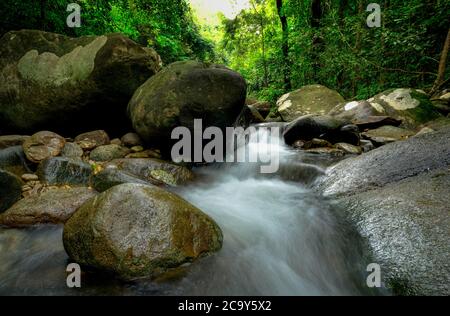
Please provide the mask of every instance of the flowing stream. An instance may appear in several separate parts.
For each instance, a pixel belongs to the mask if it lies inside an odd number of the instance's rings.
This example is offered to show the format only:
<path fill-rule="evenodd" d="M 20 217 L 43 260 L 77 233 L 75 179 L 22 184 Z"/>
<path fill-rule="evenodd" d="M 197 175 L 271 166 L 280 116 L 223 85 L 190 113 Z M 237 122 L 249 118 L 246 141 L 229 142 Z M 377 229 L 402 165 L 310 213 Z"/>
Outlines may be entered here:
<path fill-rule="evenodd" d="M 224 245 L 220 252 L 182 269 L 181 274 L 165 280 L 122 283 L 110 277 L 87 273 L 82 275 L 82 289 L 70 289 L 66 287 L 66 266 L 69 262 L 62 245 L 62 227 L 46 226 L 25 230 L 5 229 L 0 227 L 0 295 L 27 294 L 38 295 L 131 295 L 135 294 L 150 295 L 346 295 L 378 294 L 366 288 L 366 268 L 370 261 L 365 257 L 362 245 L 357 235 L 341 217 L 338 209 L 311 190 L 308 186 L 314 178 L 322 173 L 325 166 L 331 162 L 312 157 L 290 149 L 280 142 L 267 146 L 267 137 L 265 141 L 254 143 L 250 142 L 246 147 L 249 151 L 264 151 L 271 150 L 280 154 L 280 171 L 272 175 L 259 174 L 259 164 L 240 164 L 208 166 L 197 169 L 198 181 L 175 191 L 215 219 L 224 232 Z"/>

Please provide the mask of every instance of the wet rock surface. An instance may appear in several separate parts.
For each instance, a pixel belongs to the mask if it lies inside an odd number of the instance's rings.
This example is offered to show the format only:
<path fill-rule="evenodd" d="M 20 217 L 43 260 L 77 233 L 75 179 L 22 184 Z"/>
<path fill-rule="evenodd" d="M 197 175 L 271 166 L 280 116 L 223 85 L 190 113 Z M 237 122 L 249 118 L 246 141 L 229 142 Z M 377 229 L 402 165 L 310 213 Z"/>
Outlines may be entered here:
<path fill-rule="evenodd" d="M 181 265 L 190 262 L 219 250 L 222 245 L 222 234 L 220 229 L 213 220 L 180 197 L 156 187 L 134 184 L 124 184 L 115 187 L 86 202 L 69 220 L 64 227 L 64 246 L 71 259 L 81 264 L 94 268 L 114 273 L 124 279 L 153 278 Z"/>
<path fill-rule="evenodd" d="M 12 227 L 17 227 L 21 228 L 39 224 L 56 224 L 65 223 L 72 215 L 83 203 L 97 194 L 94 190 L 85 187 L 75 188 L 58 188 L 50 188 L 38 194 L 28 196 L 16 203 L 4 213 L 0 215 L 0 225 Z"/>
<path fill-rule="evenodd" d="M 397 295 L 450 295 L 449 283 L 450 261 L 448 228 L 450 224 L 450 208 L 447 200 L 450 195 L 450 128 L 439 131 L 413 137 L 405 141 L 392 143 L 355 158 L 347 159 L 330 168 L 325 176 L 317 181 L 316 188 L 327 196 L 338 201 L 344 213 L 367 241 L 376 262 L 380 264 L 384 275 L 384 282 Z"/>

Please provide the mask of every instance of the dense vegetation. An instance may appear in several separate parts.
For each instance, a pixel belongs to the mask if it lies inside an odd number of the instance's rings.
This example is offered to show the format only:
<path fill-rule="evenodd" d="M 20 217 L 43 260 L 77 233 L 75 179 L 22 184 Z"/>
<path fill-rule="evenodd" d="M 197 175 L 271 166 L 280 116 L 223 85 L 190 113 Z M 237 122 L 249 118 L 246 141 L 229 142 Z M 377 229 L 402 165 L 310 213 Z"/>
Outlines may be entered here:
<path fill-rule="evenodd" d="M 307 84 L 320 83 L 337 90 L 348 98 L 365 98 L 390 87 L 410 87 L 430 89 L 437 80 L 441 87 L 450 74 L 448 70 L 438 78 L 439 61 L 447 37 L 450 18 L 450 2 L 443 0 L 384 0 L 379 2 L 382 12 L 381 28 L 369 28 L 365 22 L 370 12 L 366 12 L 367 5 L 373 1 L 351 0 L 251 0 L 251 8 L 243 11 L 233 20 L 221 16 L 221 25 L 215 28 L 199 26 L 187 0 L 77 0 L 83 9 L 83 27 L 73 29 L 66 27 L 65 22 L 67 1 L 57 0 L 4 0 L 1 6 L 4 10 L 0 24 L 1 34 L 12 29 L 28 28 L 41 29 L 71 35 L 101 34 L 111 32 L 122 32 L 142 44 L 154 47 L 159 53 L 166 64 L 176 60 L 193 59 L 221 62 L 242 73 L 248 82 L 250 93 L 259 98 L 273 101 L 283 93 Z"/>

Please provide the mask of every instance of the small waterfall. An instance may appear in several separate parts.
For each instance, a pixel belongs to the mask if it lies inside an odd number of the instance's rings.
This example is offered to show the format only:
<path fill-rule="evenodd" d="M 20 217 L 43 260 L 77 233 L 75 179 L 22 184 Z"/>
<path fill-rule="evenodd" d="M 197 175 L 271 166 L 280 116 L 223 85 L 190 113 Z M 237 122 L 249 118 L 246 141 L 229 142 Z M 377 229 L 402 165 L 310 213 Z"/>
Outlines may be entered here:
<path fill-rule="evenodd" d="M 174 190 L 179 194 L 215 219 L 224 232 L 224 245 L 222 250 L 213 256 L 205 258 L 186 268 L 184 277 L 162 282 L 141 281 L 136 283 L 126 284 L 99 276 L 86 274 L 82 289 L 74 292 L 66 287 L 65 270 L 68 260 L 62 246 L 61 227 L 43 227 L 21 231 L 0 229 L 0 294 L 102 294 L 125 295 L 133 294 L 214 295 L 345 295 L 374 294 L 365 287 L 367 265 L 360 251 L 358 238 L 339 217 L 339 212 L 329 203 L 318 196 L 309 188 L 309 184 L 322 173 L 330 161 L 316 156 L 312 157 L 286 147 L 281 139 L 272 139 L 265 128 L 257 128 L 257 141 L 245 143 L 245 149 L 251 154 L 278 153 L 280 170 L 273 174 L 260 174 L 261 163 L 225 163 L 195 169 L 199 179 L 194 183 Z"/>

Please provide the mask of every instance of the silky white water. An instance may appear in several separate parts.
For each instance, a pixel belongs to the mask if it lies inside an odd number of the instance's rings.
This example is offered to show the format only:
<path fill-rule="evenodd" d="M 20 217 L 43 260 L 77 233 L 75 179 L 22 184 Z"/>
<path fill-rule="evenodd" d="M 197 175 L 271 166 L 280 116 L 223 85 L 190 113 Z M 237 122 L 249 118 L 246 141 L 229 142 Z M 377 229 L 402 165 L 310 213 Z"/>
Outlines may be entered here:
<path fill-rule="evenodd" d="M 65 295 L 88 294 L 108 294 L 121 295 L 125 294 L 216 295 L 342 295 L 367 294 L 365 267 L 371 262 L 366 262 L 360 251 L 360 243 L 357 237 L 345 222 L 341 220 L 338 211 L 308 188 L 308 183 L 323 171 L 318 160 L 313 164 L 303 162 L 307 159 L 300 153 L 290 150 L 281 142 L 268 142 L 271 138 L 265 135 L 263 144 L 251 143 L 246 146 L 248 150 L 266 153 L 269 149 L 279 154 L 280 170 L 277 174 L 260 174 L 260 164 L 228 164 L 197 168 L 198 181 L 175 191 L 214 219 L 222 229 L 224 237 L 223 249 L 215 255 L 200 260 L 185 268 L 183 276 L 167 281 L 141 281 L 134 283 L 121 283 L 108 276 L 85 274 L 81 290 L 66 288 L 65 269 L 69 261 L 62 246 L 62 228 L 45 226 L 27 230 L 12 230 L 0 228 L 0 294 L 61 294 Z"/>

